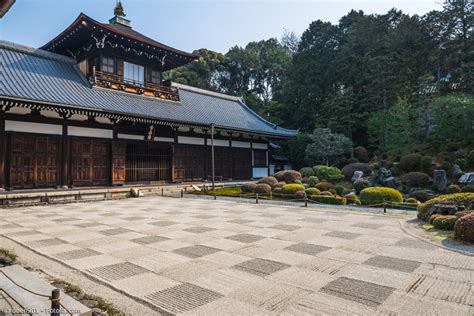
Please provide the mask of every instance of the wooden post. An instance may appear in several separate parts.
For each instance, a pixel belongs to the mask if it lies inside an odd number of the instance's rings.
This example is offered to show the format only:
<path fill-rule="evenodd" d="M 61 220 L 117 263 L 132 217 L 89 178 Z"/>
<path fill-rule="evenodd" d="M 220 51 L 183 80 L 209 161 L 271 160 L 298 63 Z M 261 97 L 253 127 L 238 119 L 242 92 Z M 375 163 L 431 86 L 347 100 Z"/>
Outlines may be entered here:
<path fill-rule="evenodd" d="M 62 129 L 62 157 L 61 162 L 62 160 L 61 173 L 61 185 L 62 187 L 66 187 L 70 184 L 69 177 L 70 179 L 69 170 L 70 160 L 69 155 L 70 147 L 69 149 L 68 127 L 68 123 L 67 118 L 65 115 L 64 117 Z"/>
<path fill-rule="evenodd" d="M 212 190 L 215 190 L 215 160 L 214 141 L 214 124 L 211 124 L 211 155 L 212 173 Z"/>
<path fill-rule="evenodd" d="M 383 213 L 387 213 L 387 205 L 384 199 L 383 204 Z"/>
<path fill-rule="evenodd" d="M 204 130 L 204 137 L 205 155 L 204 171 L 205 177 L 205 181 L 208 180 L 209 174 L 209 166 L 208 168 L 209 162 L 208 137 L 208 131 L 206 130 Z"/>
<path fill-rule="evenodd" d="M 256 204 L 259 204 L 259 195 L 260 194 L 256 193 Z"/>
<path fill-rule="evenodd" d="M 58 316 L 61 314 L 60 297 L 60 290 L 58 289 L 54 289 L 53 291 L 52 289 L 51 302 L 51 315 L 54 316 Z"/>
<path fill-rule="evenodd" d="M 6 179 L 5 180 L 6 168 L 5 164 L 7 148 L 6 147 L 5 124 L 5 117 L 4 110 L 0 108 L 0 189 L 5 189 L 5 185 Z"/>

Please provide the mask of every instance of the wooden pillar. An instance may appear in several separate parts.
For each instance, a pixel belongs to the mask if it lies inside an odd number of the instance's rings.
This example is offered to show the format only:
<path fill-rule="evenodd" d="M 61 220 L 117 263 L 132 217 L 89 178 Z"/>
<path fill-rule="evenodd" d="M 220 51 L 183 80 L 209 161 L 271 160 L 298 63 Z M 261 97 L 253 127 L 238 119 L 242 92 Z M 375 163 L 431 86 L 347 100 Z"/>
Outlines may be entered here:
<path fill-rule="evenodd" d="M 229 166 L 230 164 L 231 172 L 231 179 L 232 181 L 235 177 L 234 166 L 234 156 L 232 148 L 232 132 L 229 132 L 229 143 L 230 161 L 231 159 Z"/>
<path fill-rule="evenodd" d="M 65 188 L 72 184 L 72 181 L 70 171 L 70 147 L 68 133 L 68 117 L 63 115 L 62 136 L 62 148 L 61 171 L 61 187 Z"/>
<path fill-rule="evenodd" d="M 175 153 L 175 147 L 178 143 L 178 127 L 174 128 L 173 129 L 173 134 L 174 142 L 172 146 L 171 147 L 171 182 L 175 182 L 176 181 L 175 176 L 175 158 L 174 160 Z"/>
<path fill-rule="evenodd" d="M 6 143 L 5 126 L 5 119 L 4 110 L 0 108 L 0 189 L 5 189 L 6 181 L 6 166 L 5 162 L 7 153 Z"/>
<path fill-rule="evenodd" d="M 267 144 L 266 158 L 267 166 L 267 175 L 270 176 L 270 141 L 268 141 Z"/>
<path fill-rule="evenodd" d="M 250 172 L 251 176 L 251 179 L 253 179 L 253 175 L 254 161 L 253 143 L 253 136 L 250 136 L 250 143 L 251 159 L 251 168 Z"/>
<path fill-rule="evenodd" d="M 209 175 L 208 173 L 209 167 L 209 154 L 208 137 L 208 131 L 206 130 L 204 130 L 204 137 L 205 155 L 204 172 L 205 176 L 205 180 L 207 180 Z"/>

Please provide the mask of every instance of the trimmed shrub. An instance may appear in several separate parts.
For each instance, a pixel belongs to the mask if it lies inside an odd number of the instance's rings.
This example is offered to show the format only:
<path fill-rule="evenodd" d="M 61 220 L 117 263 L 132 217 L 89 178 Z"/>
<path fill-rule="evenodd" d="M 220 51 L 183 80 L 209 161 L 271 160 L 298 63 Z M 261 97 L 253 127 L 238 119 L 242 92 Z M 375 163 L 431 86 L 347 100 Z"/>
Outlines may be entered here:
<path fill-rule="evenodd" d="M 284 194 L 294 194 L 299 191 L 305 191 L 305 189 L 303 185 L 299 184 L 291 183 L 293 184 L 288 184 L 284 186 L 283 185 L 282 192 Z"/>
<path fill-rule="evenodd" d="M 342 185 L 336 185 L 335 188 L 336 194 L 341 195 L 343 195 L 345 190 L 344 186 Z"/>
<path fill-rule="evenodd" d="M 466 193 L 474 193 L 474 185 L 465 185 L 461 190 L 461 192 Z"/>
<path fill-rule="evenodd" d="M 316 188 L 309 188 L 305 190 L 305 191 L 308 196 L 313 195 L 319 195 L 321 194 L 320 190 L 319 190 Z"/>
<path fill-rule="evenodd" d="M 383 187 L 370 187 L 361 191 L 360 196 L 361 203 L 364 205 L 380 204 L 384 202 L 394 202 L 399 203 L 403 201 L 403 197 L 401 193 L 395 189 Z"/>
<path fill-rule="evenodd" d="M 260 179 L 257 183 L 258 184 L 266 184 L 270 186 L 270 187 L 274 187 L 278 182 L 278 181 L 275 177 L 271 176 L 267 176 Z"/>
<path fill-rule="evenodd" d="M 325 196 L 329 196 L 334 197 L 334 194 L 328 191 L 323 191 L 318 195 Z"/>
<path fill-rule="evenodd" d="M 402 183 L 409 186 L 410 187 L 426 187 L 430 185 L 431 179 L 427 174 L 420 172 L 409 172 L 401 177 Z"/>
<path fill-rule="evenodd" d="M 355 171 L 361 171 L 365 174 L 363 175 L 368 175 L 371 173 L 371 169 L 369 165 L 367 163 L 363 163 L 357 162 L 359 163 L 355 163 L 349 164 L 347 165 L 342 168 L 342 172 L 344 175 L 346 179 L 350 180 L 352 177 Z"/>
<path fill-rule="evenodd" d="M 474 168 L 474 150 L 471 150 L 469 153 L 468 158 L 467 156 L 467 161 L 470 167 L 473 168 Z"/>
<path fill-rule="evenodd" d="M 430 221 L 430 222 L 435 228 L 443 230 L 453 230 L 456 222 L 458 218 L 456 216 L 452 215 L 442 215 L 436 214 L 431 216 Z"/>
<path fill-rule="evenodd" d="M 254 193 L 263 194 L 270 194 L 270 193 L 272 190 L 271 186 L 265 183 L 261 183 L 257 184 L 254 190 Z"/>
<path fill-rule="evenodd" d="M 314 172 L 315 170 L 315 175 L 321 180 L 325 180 L 334 183 L 340 181 L 344 179 L 344 176 L 339 168 L 321 165 L 318 165 L 313 167 Z"/>
<path fill-rule="evenodd" d="M 369 162 L 369 155 L 367 149 L 362 146 L 358 146 L 353 149 L 353 154 L 356 159 L 360 162 L 365 163 Z"/>
<path fill-rule="evenodd" d="M 303 178 L 307 178 L 315 175 L 313 168 L 309 167 L 303 167 L 305 168 L 301 168 L 299 172 L 300 172 L 300 173 Z"/>
<path fill-rule="evenodd" d="M 461 188 L 457 185 L 451 185 L 446 188 L 446 193 L 450 194 L 459 193 L 461 192 Z"/>
<path fill-rule="evenodd" d="M 450 174 L 452 169 L 452 164 L 448 161 L 444 161 L 440 164 L 442 165 L 437 169 L 442 169 L 446 171 L 447 174 Z"/>
<path fill-rule="evenodd" d="M 474 213 L 473 213 L 465 215 L 457 220 L 454 226 L 454 229 L 455 237 L 463 241 L 470 242 L 474 242 Z"/>
<path fill-rule="evenodd" d="M 347 204 L 347 200 L 345 198 L 339 197 L 330 196 L 318 195 L 314 195 L 310 197 L 313 200 L 320 203 L 336 205 L 345 205 Z"/>
<path fill-rule="evenodd" d="M 423 156 L 420 163 L 421 171 L 426 173 L 430 173 L 431 172 L 433 157 L 431 156 Z"/>
<path fill-rule="evenodd" d="M 474 193 L 457 193 L 453 194 L 443 195 L 433 198 L 426 202 L 418 206 L 417 211 L 417 216 L 419 219 L 427 221 L 433 209 L 432 209 L 435 205 L 440 204 L 444 204 L 462 206 L 466 209 L 470 209 L 474 202 Z"/>
<path fill-rule="evenodd" d="M 400 165 L 399 163 L 400 168 L 406 172 L 418 171 L 420 170 L 422 157 L 420 154 L 410 154 L 403 156 L 400 160 Z"/>
<path fill-rule="evenodd" d="M 324 181 L 319 183 L 315 186 L 315 187 L 321 191 L 329 191 L 329 190 L 334 188 L 334 186 L 333 184 L 329 182 Z"/>
<path fill-rule="evenodd" d="M 296 180 L 301 180 L 302 178 L 301 174 L 297 171 L 293 170 L 283 170 L 285 171 L 280 171 L 275 174 L 274 177 L 279 181 L 283 181 L 289 184 L 291 183 L 295 183 Z"/>
<path fill-rule="evenodd" d="M 300 184 L 303 184 L 301 180 L 296 180 L 292 183 Z"/>
<path fill-rule="evenodd" d="M 247 183 L 242 185 L 241 184 L 240 190 L 241 188 L 241 192 L 248 193 L 253 193 L 257 185 L 254 183 Z"/>
<path fill-rule="evenodd" d="M 469 214 L 474 213 L 474 210 L 468 210 L 466 211 L 460 211 L 455 213 L 455 216 L 458 218 L 462 217 Z"/>
<path fill-rule="evenodd" d="M 359 179 L 354 182 L 354 189 L 355 189 L 357 194 L 361 194 L 359 193 L 364 189 L 369 187 L 370 186 L 368 180 L 364 179 Z"/>
<path fill-rule="evenodd" d="M 318 177 L 314 176 L 310 176 L 307 181 L 307 184 L 311 187 L 315 187 L 319 182 L 319 181 Z"/>
<path fill-rule="evenodd" d="M 304 199 L 306 196 L 306 192 L 304 191 L 297 191 L 293 196 L 294 199 Z"/>
<path fill-rule="evenodd" d="M 276 194 L 282 194 L 282 187 L 276 187 L 273 189 L 273 193 Z"/>
<path fill-rule="evenodd" d="M 415 204 L 419 204 L 420 202 L 416 199 L 412 197 L 409 198 L 404 201 L 407 203 Z"/>
<path fill-rule="evenodd" d="M 466 171 L 468 167 L 468 164 L 466 159 L 462 158 L 457 158 L 459 159 L 456 159 L 454 163 L 458 165 L 461 169 L 461 170 Z"/>
<path fill-rule="evenodd" d="M 272 187 L 275 188 L 279 188 L 277 187 L 281 188 L 287 184 L 287 183 L 282 181 L 280 182 L 279 182 Z"/>
<path fill-rule="evenodd" d="M 327 190 L 334 195 L 338 194 L 337 193 L 335 189 L 329 189 L 331 190 Z"/>
<path fill-rule="evenodd" d="M 414 198 L 419 201 L 423 203 L 429 200 L 431 197 L 429 193 L 423 190 L 419 190 L 412 192 L 410 195 L 410 197 Z"/>
<path fill-rule="evenodd" d="M 356 194 L 352 193 L 344 196 L 344 198 L 347 200 L 347 204 L 360 205 L 361 205 L 361 203 L 359 199 Z"/>

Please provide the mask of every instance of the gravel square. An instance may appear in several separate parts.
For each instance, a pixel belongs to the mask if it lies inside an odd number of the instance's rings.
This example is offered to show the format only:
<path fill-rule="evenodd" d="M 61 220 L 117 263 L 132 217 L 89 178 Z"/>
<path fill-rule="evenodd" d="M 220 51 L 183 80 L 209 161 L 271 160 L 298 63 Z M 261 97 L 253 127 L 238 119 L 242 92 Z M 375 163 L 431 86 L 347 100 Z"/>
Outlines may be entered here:
<path fill-rule="evenodd" d="M 106 280 L 111 281 L 125 279 L 137 275 L 149 272 L 148 270 L 137 265 L 128 262 L 121 263 L 115 264 L 94 268 L 86 271 L 88 271 Z"/>
<path fill-rule="evenodd" d="M 80 259 L 81 258 L 90 257 L 95 256 L 103 254 L 99 252 L 91 249 L 80 249 L 78 250 L 74 250 L 55 254 L 55 256 L 61 259 L 66 260 Z"/>
<path fill-rule="evenodd" d="M 85 222 L 87 223 L 76 224 L 75 226 L 82 228 L 87 228 L 92 227 L 101 226 L 102 224 L 95 222 Z"/>
<path fill-rule="evenodd" d="M 182 230 L 184 231 L 192 233 L 194 233 L 198 234 L 207 232 L 217 230 L 214 228 L 206 227 L 202 227 L 198 226 L 200 227 L 193 227 L 186 229 Z"/>
<path fill-rule="evenodd" d="M 362 222 L 360 223 L 356 223 L 350 226 L 355 227 L 362 228 L 373 229 L 377 229 L 382 227 L 385 225 L 381 224 L 369 223 Z"/>
<path fill-rule="evenodd" d="M 323 246 L 311 244 L 301 243 L 300 243 L 284 248 L 288 250 L 300 253 L 311 255 L 313 256 L 321 252 L 331 249 L 330 247 Z"/>
<path fill-rule="evenodd" d="M 169 240 L 169 238 L 158 236 L 145 236 L 147 237 L 143 237 L 130 240 L 131 241 L 140 244 L 145 245 Z"/>
<path fill-rule="evenodd" d="M 35 248 L 46 247 L 59 245 L 66 244 L 66 242 L 60 239 L 56 238 L 49 238 L 51 239 L 46 239 L 33 241 L 28 243 L 29 246 Z"/>
<path fill-rule="evenodd" d="M 267 276 L 278 271 L 285 269 L 290 267 L 290 265 L 278 262 L 260 258 L 256 258 L 248 261 L 242 262 L 232 267 L 235 269 L 260 276 Z"/>
<path fill-rule="evenodd" d="M 283 225 L 276 225 L 268 227 L 269 228 L 280 230 L 289 231 L 293 231 L 297 230 L 301 228 L 301 226 L 289 225 L 285 225 L 281 224 Z"/>
<path fill-rule="evenodd" d="M 185 283 L 157 292 L 147 295 L 145 298 L 154 304 L 172 313 L 179 313 L 191 310 L 223 297 L 221 294 L 189 283 Z"/>
<path fill-rule="evenodd" d="M 421 264 L 421 262 L 414 261 L 396 258 L 384 256 L 375 256 L 368 259 L 364 264 L 376 267 L 395 270 L 403 272 L 412 272 L 416 270 Z"/>
<path fill-rule="evenodd" d="M 250 220 L 238 219 L 233 219 L 235 220 L 226 221 L 230 223 L 241 224 L 247 224 L 255 221 Z"/>
<path fill-rule="evenodd" d="M 228 239 L 244 243 L 252 243 L 260 240 L 265 238 L 267 237 L 257 235 L 247 234 L 236 234 L 238 235 L 234 235 L 226 237 L 226 239 Z"/>
<path fill-rule="evenodd" d="M 150 223 L 148 224 L 150 225 L 161 227 L 164 227 L 173 225 L 178 224 L 177 222 L 169 221 L 159 221 Z"/>
<path fill-rule="evenodd" d="M 396 246 L 411 248 L 420 249 L 425 249 L 429 250 L 434 249 L 437 247 L 430 244 L 419 240 L 407 238 L 403 238 L 394 244 Z"/>
<path fill-rule="evenodd" d="M 98 232 L 108 236 L 112 236 L 122 234 L 133 232 L 133 231 L 123 228 L 115 228 L 106 230 L 102 231 L 100 231 Z"/>
<path fill-rule="evenodd" d="M 348 232 L 340 231 L 334 231 L 324 234 L 324 236 L 340 238 L 345 239 L 354 239 L 362 235 L 360 235 L 360 234 Z"/>
<path fill-rule="evenodd" d="M 66 217 L 66 218 L 53 219 L 53 221 L 61 223 L 66 222 L 80 220 L 76 218 L 70 218 Z"/>
<path fill-rule="evenodd" d="M 393 292 L 395 289 L 391 287 L 380 285 L 374 283 L 343 277 L 341 277 L 329 283 L 325 286 L 321 288 L 322 292 L 345 299 L 357 302 L 369 306 L 376 307 L 383 303 Z"/>
<path fill-rule="evenodd" d="M 186 256 L 190 258 L 197 258 L 205 256 L 221 251 L 220 249 L 205 246 L 201 245 L 197 245 L 193 246 L 190 246 L 177 249 L 176 249 L 172 252 L 182 255 Z"/>

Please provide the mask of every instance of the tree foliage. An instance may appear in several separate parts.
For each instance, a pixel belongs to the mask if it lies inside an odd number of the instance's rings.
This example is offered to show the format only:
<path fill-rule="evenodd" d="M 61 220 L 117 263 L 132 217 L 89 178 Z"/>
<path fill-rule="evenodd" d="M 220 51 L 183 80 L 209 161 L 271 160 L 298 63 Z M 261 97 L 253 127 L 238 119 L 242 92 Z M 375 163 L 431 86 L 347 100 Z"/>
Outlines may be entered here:
<path fill-rule="evenodd" d="M 353 146 L 352 141 L 342 134 L 332 133 L 330 129 L 326 128 L 316 128 L 313 133 L 310 135 L 312 142 L 307 145 L 305 152 L 306 154 L 305 159 L 311 164 L 324 164 L 329 165 L 336 164 L 350 154 Z"/>

